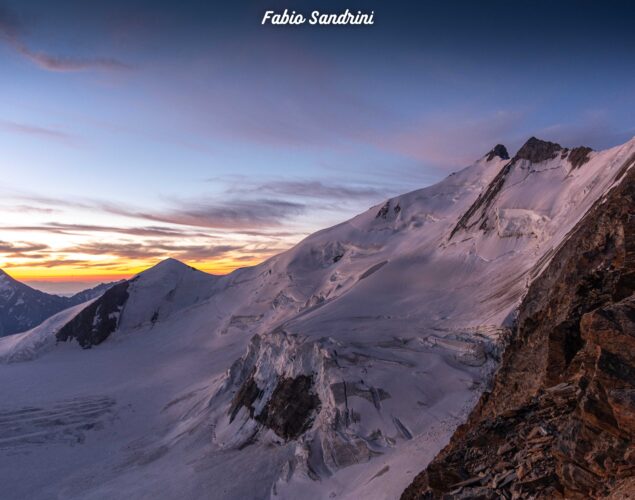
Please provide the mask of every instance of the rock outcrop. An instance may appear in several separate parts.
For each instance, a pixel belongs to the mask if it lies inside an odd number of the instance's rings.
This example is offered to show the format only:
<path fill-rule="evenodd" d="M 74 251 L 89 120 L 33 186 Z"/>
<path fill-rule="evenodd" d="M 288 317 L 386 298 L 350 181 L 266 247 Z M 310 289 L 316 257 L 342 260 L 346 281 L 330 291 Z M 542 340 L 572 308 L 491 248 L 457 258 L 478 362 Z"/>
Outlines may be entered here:
<path fill-rule="evenodd" d="M 635 493 L 635 445 L 635 230 L 635 157 L 623 164 L 618 185 L 592 208 L 558 249 L 549 264 L 543 270 L 538 263 L 532 284 L 520 307 L 516 329 L 505 352 L 491 391 L 485 393 L 465 424 L 459 428 L 448 445 L 403 493 L 402 499 L 547 498 L 631 498 Z M 526 152 L 527 157 L 535 158 L 553 154 L 557 145 L 541 146 Z"/>
<path fill-rule="evenodd" d="M 579 168 L 583 165 L 589 161 L 589 155 L 593 150 L 588 147 L 581 146 L 572 149 L 568 154 L 568 158 L 573 168 Z"/>
<path fill-rule="evenodd" d="M 117 328 L 122 308 L 129 296 L 128 292 L 129 282 L 124 281 L 109 289 L 98 299 L 84 309 L 60 330 L 56 335 L 57 341 L 69 341 L 75 339 L 84 349 L 100 344 Z"/>
<path fill-rule="evenodd" d="M 525 159 L 533 163 L 537 163 L 556 158 L 558 152 L 563 149 L 559 144 L 547 141 L 540 140 L 535 137 L 531 137 L 521 148 L 517 153 L 514 159 L 517 160 Z"/>
<path fill-rule="evenodd" d="M 498 157 L 504 160 L 509 160 L 510 158 L 509 154 L 505 146 L 501 144 L 497 144 L 486 156 L 486 161 L 490 161 L 497 157 Z"/>

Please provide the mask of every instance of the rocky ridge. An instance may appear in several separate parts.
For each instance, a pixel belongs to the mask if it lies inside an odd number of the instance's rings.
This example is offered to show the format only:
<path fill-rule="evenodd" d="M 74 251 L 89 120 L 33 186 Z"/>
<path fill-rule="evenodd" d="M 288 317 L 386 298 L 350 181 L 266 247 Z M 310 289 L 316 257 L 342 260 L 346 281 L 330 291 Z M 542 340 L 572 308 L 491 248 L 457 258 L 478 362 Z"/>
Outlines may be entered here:
<path fill-rule="evenodd" d="M 506 350 L 491 391 L 485 392 L 465 425 L 460 427 L 445 448 L 403 493 L 402 499 L 595 498 L 630 498 L 635 492 L 635 445 L 635 236 L 635 156 L 631 156 L 623 165 L 617 180 L 619 184 L 594 206 L 560 247 L 548 265 L 539 262 L 535 271 L 537 275 L 520 307 L 515 331 Z M 553 146 L 538 148 L 545 154 L 553 155 Z"/>

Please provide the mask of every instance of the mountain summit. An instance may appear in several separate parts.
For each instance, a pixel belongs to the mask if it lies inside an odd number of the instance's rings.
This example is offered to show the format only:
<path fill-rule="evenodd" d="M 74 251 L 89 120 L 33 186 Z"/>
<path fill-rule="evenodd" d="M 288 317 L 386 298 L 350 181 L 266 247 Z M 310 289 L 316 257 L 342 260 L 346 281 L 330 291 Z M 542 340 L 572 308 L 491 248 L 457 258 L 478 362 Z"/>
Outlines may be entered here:
<path fill-rule="evenodd" d="M 519 150 L 514 157 L 515 160 L 520 160 L 524 159 L 529 161 L 532 163 L 538 163 L 544 161 L 552 160 L 556 158 L 558 152 L 563 149 L 559 144 L 547 141 L 540 140 L 535 137 L 531 137 Z"/>

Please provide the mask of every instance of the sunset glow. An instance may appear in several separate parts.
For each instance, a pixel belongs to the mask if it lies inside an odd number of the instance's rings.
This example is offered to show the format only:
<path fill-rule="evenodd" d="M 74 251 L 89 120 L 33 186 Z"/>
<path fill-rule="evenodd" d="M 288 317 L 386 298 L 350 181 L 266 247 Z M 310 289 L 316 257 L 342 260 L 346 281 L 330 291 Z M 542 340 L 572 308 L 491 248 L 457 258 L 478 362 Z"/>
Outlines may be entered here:
<path fill-rule="evenodd" d="M 545 136 L 565 144 L 584 144 L 600 149 L 623 142 L 633 135 L 631 116 L 635 70 L 628 63 L 633 48 L 616 38 L 631 26 L 618 27 L 608 8 L 594 15 L 595 30 L 611 25 L 601 36 L 588 37 L 572 23 L 559 22 L 571 13 L 565 9 L 546 19 L 539 8 L 518 10 L 502 2 L 495 17 L 484 15 L 477 2 L 465 4 L 459 18 L 441 3 L 412 3 L 393 10 L 378 2 L 361 2 L 358 8 L 376 12 L 373 26 L 299 29 L 259 24 L 264 12 L 256 3 L 216 6 L 200 3 L 180 9 L 158 1 L 137 9 L 125 2 L 102 4 L 79 2 L 68 17 L 49 2 L 8 2 L 0 7 L 0 267 L 19 279 L 35 282 L 98 282 L 132 275 L 169 256 L 211 273 L 224 273 L 259 262 L 294 245 L 311 232 L 341 222 L 391 196 L 431 184 L 466 165 L 502 141 L 513 151 L 530 135 Z M 534 25 L 543 26 L 544 34 L 536 39 Z M 442 21 L 450 16 L 456 20 L 450 29 Z M 580 79 L 592 66 L 594 78 Z"/>

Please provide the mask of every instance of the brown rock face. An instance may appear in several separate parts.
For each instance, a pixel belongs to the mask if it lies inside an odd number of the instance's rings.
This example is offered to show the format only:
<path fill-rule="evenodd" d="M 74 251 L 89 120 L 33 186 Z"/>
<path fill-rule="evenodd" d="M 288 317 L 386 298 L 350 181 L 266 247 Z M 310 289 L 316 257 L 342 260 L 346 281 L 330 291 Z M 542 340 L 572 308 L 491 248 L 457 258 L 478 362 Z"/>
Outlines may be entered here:
<path fill-rule="evenodd" d="M 537 163 L 548 160 L 554 159 L 562 148 L 559 144 L 541 140 L 534 137 L 531 137 L 521 148 L 517 153 L 514 159 L 524 159 L 528 160 L 532 163 Z"/>
<path fill-rule="evenodd" d="M 593 150 L 588 147 L 578 147 L 573 149 L 572 149 L 568 155 L 568 158 L 573 168 L 579 168 L 587 162 L 589 161 L 589 155 Z"/>
<path fill-rule="evenodd" d="M 485 393 L 466 424 L 459 428 L 448 445 L 404 492 L 402 499 L 442 498 L 446 499 L 553 498 L 635 498 L 635 326 L 635 169 L 626 170 L 635 163 L 635 156 L 624 164 L 621 183 L 589 212 L 555 253 L 553 259 L 534 281 L 520 307 L 516 330 L 505 352 L 491 392 Z"/>
<path fill-rule="evenodd" d="M 250 416 L 266 427 L 271 429 L 279 436 L 287 440 L 297 438 L 311 426 L 313 413 L 320 408 L 320 399 L 313 391 L 313 380 L 311 376 L 303 375 L 293 378 L 280 378 L 271 396 L 260 412 L 256 414 L 254 406 L 256 402 L 262 398 L 264 393 L 256 384 L 253 371 L 236 394 L 230 407 L 230 421 L 234 420 L 239 411 L 243 407 L 247 408 Z"/>

